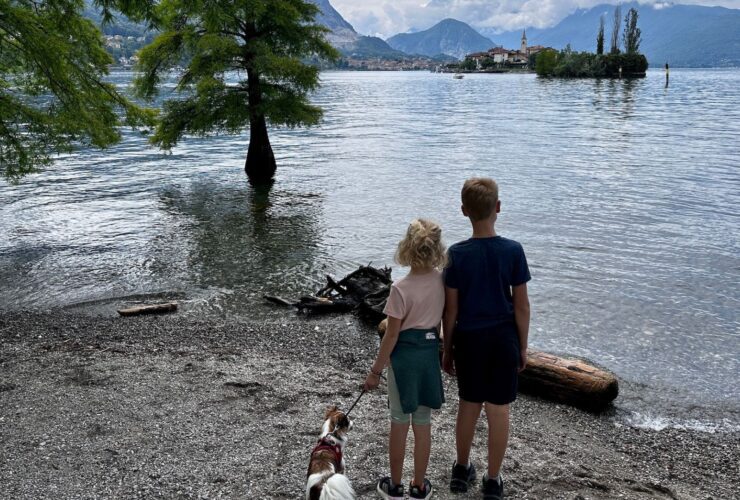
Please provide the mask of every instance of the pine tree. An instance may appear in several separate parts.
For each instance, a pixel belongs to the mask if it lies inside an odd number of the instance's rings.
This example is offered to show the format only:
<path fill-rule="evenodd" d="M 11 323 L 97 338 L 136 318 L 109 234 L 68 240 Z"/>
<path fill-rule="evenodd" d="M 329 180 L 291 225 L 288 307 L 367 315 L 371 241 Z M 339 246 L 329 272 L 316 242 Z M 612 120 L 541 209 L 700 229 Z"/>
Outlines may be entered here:
<path fill-rule="evenodd" d="M 621 25 L 621 5 L 617 5 L 615 8 L 611 38 L 610 54 L 620 54 L 619 42 L 619 38 Z"/>
<path fill-rule="evenodd" d="M 630 8 L 625 18 L 625 26 L 623 36 L 623 41 L 626 53 L 631 55 L 639 53 L 639 47 L 641 43 L 641 30 L 637 27 L 638 15 L 638 11 L 634 8 Z"/>
<path fill-rule="evenodd" d="M 82 17 L 83 2 L 78 0 L 50 0 L 42 2 L 30 0 L 0 0 L 0 171 L 5 178 L 14 180 L 51 164 L 55 154 L 72 151 L 76 146 L 108 147 L 120 141 L 119 127 L 124 124 L 137 126 L 153 124 L 154 113 L 136 106 L 117 91 L 115 87 L 103 81 L 113 60 L 106 51 L 100 31 L 92 22 Z M 147 1 L 139 0 L 132 2 L 106 0 L 97 4 L 104 4 L 108 13 L 125 8 L 145 13 Z"/>
<path fill-rule="evenodd" d="M 603 15 L 600 18 L 600 26 L 599 31 L 597 37 L 597 45 L 596 54 L 602 55 L 604 51 L 605 31 L 605 21 Z"/>
<path fill-rule="evenodd" d="M 251 132 L 245 167 L 248 178 L 254 184 L 266 184 L 272 181 L 277 166 L 268 135 L 267 124 L 297 126 L 317 124 L 322 115 L 321 109 L 308 103 L 308 93 L 319 86 L 318 69 L 302 61 L 309 56 L 335 60 L 337 53 L 324 38 L 327 29 L 314 23 L 319 8 L 306 0 L 161 0 L 155 12 L 155 18 L 159 20 L 160 33 L 151 44 L 140 51 L 139 75 L 135 82 L 138 94 L 146 98 L 153 98 L 163 77 L 173 68 L 181 64 L 186 66 L 178 78 L 176 89 L 182 96 L 165 101 L 162 116 L 151 142 L 169 150 L 186 134 L 205 136 L 214 133 L 239 134 L 248 125 Z M 233 85 L 227 81 L 227 74 L 237 75 L 239 82 Z"/>

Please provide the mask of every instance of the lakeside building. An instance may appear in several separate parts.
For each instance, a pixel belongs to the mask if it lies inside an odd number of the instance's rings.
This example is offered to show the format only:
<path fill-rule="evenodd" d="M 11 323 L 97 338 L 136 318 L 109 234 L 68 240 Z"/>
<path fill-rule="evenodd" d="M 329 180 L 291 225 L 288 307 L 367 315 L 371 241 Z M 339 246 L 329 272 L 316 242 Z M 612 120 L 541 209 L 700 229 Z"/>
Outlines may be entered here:
<path fill-rule="evenodd" d="M 483 52 L 478 52 L 467 55 L 466 58 L 475 61 L 478 69 L 488 61 L 492 61 L 494 65 L 504 66 L 502 65 L 513 66 L 526 66 L 529 62 L 530 57 L 548 48 L 542 45 L 528 46 L 526 34 L 526 30 L 524 30 L 522 36 L 520 49 L 508 49 L 501 47 L 495 47 Z"/>

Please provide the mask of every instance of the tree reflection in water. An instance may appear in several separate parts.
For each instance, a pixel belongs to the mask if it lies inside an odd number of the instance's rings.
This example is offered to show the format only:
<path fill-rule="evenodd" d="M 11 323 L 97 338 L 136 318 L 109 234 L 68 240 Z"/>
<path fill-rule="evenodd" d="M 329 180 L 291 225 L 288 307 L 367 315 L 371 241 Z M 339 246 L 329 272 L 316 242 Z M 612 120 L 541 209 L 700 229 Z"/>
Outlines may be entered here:
<path fill-rule="evenodd" d="M 265 292 L 293 295 L 303 293 L 315 287 L 322 275 L 320 261 L 329 258 L 322 244 L 324 229 L 321 224 L 322 200 L 320 195 L 294 192 L 274 187 L 250 188 L 239 186 L 229 187 L 210 181 L 195 182 L 186 189 L 170 189 L 162 193 L 160 198 L 162 210 L 172 216 L 179 227 L 182 245 L 187 246 L 187 262 L 183 269 L 185 279 L 191 287 L 201 291 L 202 296 L 194 298 L 197 306 L 228 310 L 243 310 L 248 302 L 252 309 Z"/>

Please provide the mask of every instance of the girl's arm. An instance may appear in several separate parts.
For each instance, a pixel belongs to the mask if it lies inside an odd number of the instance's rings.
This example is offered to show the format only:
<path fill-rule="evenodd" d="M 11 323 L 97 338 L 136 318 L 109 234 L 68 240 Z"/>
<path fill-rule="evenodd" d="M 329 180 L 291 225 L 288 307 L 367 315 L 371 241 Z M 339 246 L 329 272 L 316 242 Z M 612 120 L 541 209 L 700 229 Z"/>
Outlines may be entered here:
<path fill-rule="evenodd" d="M 370 370 L 370 372 L 367 376 L 363 387 L 366 391 L 375 389 L 378 387 L 382 370 L 386 367 L 390 360 L 390 356 L 394 349 L 398 339 L 402 320 L 394 317 L 388 316 L 387 327 L 381 343 L 379 351 L 375 361 Z"/>
<path fill-rule="evenodd" d="M 453 357 L 453 338 L 458 312 L 458 290 L 454 288 L 445 287 L 445 306 L 443 318 L 443 334 L 444 344 L 442 368 L 447 373 L 454 376 L 455 372 Z"/>
<path fill-rule="evenodd" d="M 528 297 L 527 287 L 526 283 L 518 286 L 512 287 L 512 292 L 515 320 L 519 338 L 520 346 L 520 372 L 526 367 L 527 361 L 528 338 L 530 319 L 530 305 Z"/>

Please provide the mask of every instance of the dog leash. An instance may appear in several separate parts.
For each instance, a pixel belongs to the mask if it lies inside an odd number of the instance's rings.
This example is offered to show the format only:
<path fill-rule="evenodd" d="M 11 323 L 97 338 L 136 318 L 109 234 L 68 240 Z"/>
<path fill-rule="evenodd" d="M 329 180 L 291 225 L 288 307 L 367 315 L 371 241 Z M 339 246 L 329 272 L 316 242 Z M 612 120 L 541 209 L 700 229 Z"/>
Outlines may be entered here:
<path fill-rule="evenodd" d="M 349 416 L 352 411 L 356 406 L 364 395 L 365 395 L 367 391 L 364 388 L 349 409 L 345 414 L 346 417 L 350 417 Z M 381 374 L 379 377 L 384 380 L 387 380 L 386 377 Z"/>
<path fill-rule="evenodd" d="M 356 399 L 349 409 L 345 414 L 346 417 L 349 417 L 350 414 L 355 407 L 363 396 L 364 396 L 367 391 L 363 389 L 360 394 Z"/>

